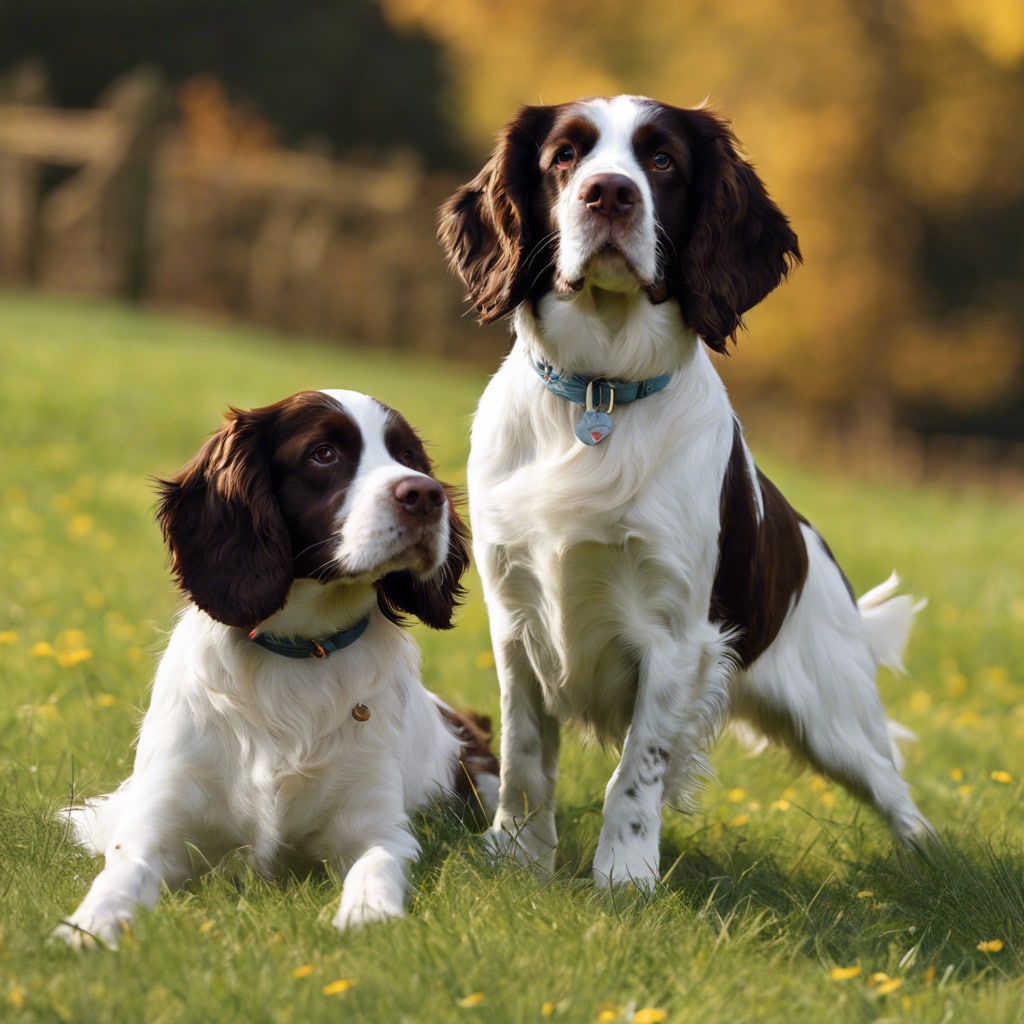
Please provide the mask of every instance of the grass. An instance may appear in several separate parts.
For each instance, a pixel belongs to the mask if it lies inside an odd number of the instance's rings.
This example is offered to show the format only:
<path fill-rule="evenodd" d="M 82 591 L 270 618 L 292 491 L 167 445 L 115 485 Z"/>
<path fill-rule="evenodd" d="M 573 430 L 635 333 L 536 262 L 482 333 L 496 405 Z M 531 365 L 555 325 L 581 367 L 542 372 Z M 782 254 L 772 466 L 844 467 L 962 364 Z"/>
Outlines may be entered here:
<path fill-rule="evenodd" d="M 117 308 L 7 295 L 0 299 L 0 1018 L 14 1021 L 657 1021 L 1021 1021 L 1024 1017 L 1024 754 L 1024 534 L 1021 503 L 873 481 L 825 477 L 764 457 L 763 464 L 798 507 L 820 526 L 859 590 L 898 567 L 909 589 L 930 598 L 908 650 L 908 677 L 880 679 L 891 714 L 920 734 L 906 768 L 914 793 L 949 845 L 929 863 L 895 854 L 881 825 L 846 795 L 771 751 L 754 760 L 727 736 L 714 757 L 720 781 L 708 786 L 698 815 L 665 814 L 662 884 L 651 898 L 596 892 L 587 880 L 611 756 L 566 739 L 560 784 L 560 870 L 552 884 L 488 862 L 451 808 L 439 808 L 419 822 L 424 852 L 408 919 L 340 936 L 331 927 L 338 880 L 320 876 L 270 883 L 222 868 L 143 915 L 118 953 L 77 953 L 45 944 L 49 931 L 76 903 L 99 866 L 67 843 L 51 815 L 72 793 L 102 793 L 125 777 L 147 684 L 178 601 L 168 580 L 147 477 L 172 472 L 192 454 L 228 405 L 255 406 L 308 386 L 364 389 L 401 408 L 432 442 L 443 477 L 462 482 L 469 418 L 485 379 L 477 370 L 321 347 L 252 331 L 161 318 Z M 420 632 L 427 684 L 453 701 L 497 714 L 497 694 L 476 578 L 454 633 Z"/>

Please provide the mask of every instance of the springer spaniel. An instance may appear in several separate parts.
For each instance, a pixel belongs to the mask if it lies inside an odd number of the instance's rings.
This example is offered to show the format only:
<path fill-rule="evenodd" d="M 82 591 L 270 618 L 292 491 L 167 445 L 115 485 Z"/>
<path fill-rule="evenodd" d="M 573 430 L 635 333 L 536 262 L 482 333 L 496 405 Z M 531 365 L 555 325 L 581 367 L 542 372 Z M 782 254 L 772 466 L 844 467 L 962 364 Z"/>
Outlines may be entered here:
<path fill-rule="evenodd" d="M 333 922 L 339 929 L 403 914 L 407 866 L 418 853 L 409 815 L 452 790 L 479 795 L 494 808 L 498 767 L 487 746 L 486 720 L 459 716 L 421 685 L 419 648 L 401 625 L 404 612 L 437 629 L 449 628 L 468 560 L 464 529 L 414 430 L 397 412 L 362 394 L 348 391 L 302 392 L 266 408 L 235 411 L 177 477 L 162 483 L 158 517 L 171 551 L 175 576 L 189 599 L 160 662 L 131 777 L 109 796 L 64 811 L 77 841 L 106 860 L 84 900 L 55 934 L 71 944 L 115 944 L 139 905 L 152 909 L 163 886 L 179 886 L 198 869 L 240 850 L 260 873 L 285 865 L 323 862 L 345 873 L 342 898 Z"/>
<path fill-rule="evenodd" d="M 746 311 L 780 283 L 800 255 L 795 233 L 737 147 L 728 123 L 706 109 L 677 109 L 642 97 L 621 96 L 525 108 L 505 129 L 489 162 L 442 208 L 438 238 L 484 323 L 512 313 L 515 345 L 483 394 L 474 420 L 468 481 L 475 556 L 483 581 L 501 690 L 501 793 L 489 840 L 519 859 L 552 870 L 557 839 L 554 815 L 560 720 L 575 719 L 622 752 L 608 785 L 593 872 L 599 885 L 627 882 L 649 889 L 658 879 L 662 803 L 691 804 L 711 747 L 729 716 L 784 746 L 879 810 L 903 843 L 917 844 L 933 833 L 897 770 L 901 762 L 874 682 L 878 665 L 898 666 L 916 605 L 889 580 L 857 601 L 825 542 L 757 468 L 705 346 L 723 353 Z"/>

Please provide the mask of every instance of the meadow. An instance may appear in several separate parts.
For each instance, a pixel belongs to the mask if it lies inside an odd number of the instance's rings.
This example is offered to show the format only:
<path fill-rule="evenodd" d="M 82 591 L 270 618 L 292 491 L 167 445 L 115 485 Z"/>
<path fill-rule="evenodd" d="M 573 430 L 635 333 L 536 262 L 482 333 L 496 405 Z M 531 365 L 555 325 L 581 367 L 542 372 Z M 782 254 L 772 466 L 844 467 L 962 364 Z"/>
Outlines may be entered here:
<path fill-rule="evenodd" d="M 118 951 L 75 952 L 46 943 L 50 930 L 78 901 L 99 865 L 68 843 L 53 813 L 71 798 L 103 793 L 126 777 L 149 680 L 179 601 L 166 572 L 150 477 L 174 473 L 218 424 L 225 407 L 263 405 L 301 388 L 348 387 L 367 391 L 400 408 L 429 440 L 442 479 L 463 483 L 468 424 L 486 376 L 476 369 L 325 346 L 255 331 L 47 298 L 0 295 L 0 1019 L 15 1021 L 519 1022 L 898 1021 L 1016 1024 L 1024 1013 L 1024 500 L 904 482 L 895 466 L 864 480 L 790 464 L 753 445 L 767 471 L 827 538 L 859 592 L 898 569 L 909 592 L 928 597 L 907 653 L 907 675 L 884 674 L 879 683 L 891 715 L 920 736 L 906 751 L 912 791 L 946 843 L 927 860 L 894 851 L 884 826 L 839 789 L 771 750 L 754 757 L 729 735 L 720 743 L 698 814 L 665 813 L 661 883 L 651 897 L 595 891 L 588 878 L 612 755 L 566 734 L 559 783 L 561 845 L 557 878 L 548 884 L 483 856 L 472 826 L 448 805 L 424 815 L 417 825 L 424 850 L 407 919 L 339 935 L 331 927 L 339 880 L 322 874 L 272 883 L 222 867 L 140 916 Z M 497 691 L 479 586 L 471 574 L 469 597 L 453 633 L 419 630 L 426 684 L 452 701 L 497 715 Z"/>

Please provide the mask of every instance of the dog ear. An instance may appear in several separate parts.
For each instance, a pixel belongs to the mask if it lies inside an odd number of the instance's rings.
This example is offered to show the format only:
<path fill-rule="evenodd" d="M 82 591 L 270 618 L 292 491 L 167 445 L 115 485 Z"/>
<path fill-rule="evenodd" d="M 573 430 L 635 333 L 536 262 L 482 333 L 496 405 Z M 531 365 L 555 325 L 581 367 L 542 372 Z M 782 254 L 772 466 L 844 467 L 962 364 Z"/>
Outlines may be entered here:
<path fill-rule="evenodd" d="M 459 189 L 441 208 L 437 235 L 449 265 L 468 288 L 466 299 L 474 304 L 481 324 L 490 323 L 513 311 L 527 296 L 533 281 L 549 262 L 533 250 L 546 234 L 533 228 L 531 198 L 540 181 L 539 150 L 551 127 L 558 107 L 550 106 L 523 107 L 516 118 L 504 129 L 489 160 L 473 180 Z"/>
<path fill-rule="evenodd" d="M 784 214 L 771 199 L 752 166 L 737 154 L 737 142 L 727 121 L 706 110 L 678 110 L 693 153 L 693 177 L 690 187 L 694 215 L 691 232 L 681 251 L 678 279 L 673 290 L 686 322 L 713 349 L 721 353 L 742 325 L 742 315 L 782 282 L 794 262 L 801 262 L 797 238 Z"/>
<path fill-rule="evenodd" d="M 171 553 L 173 573 L 181 589 L 201 609 L 220 622 L 232 626 L 251 628 L 283 607 L 293 579 L 291 541 L 271 486 L 267 435 L 273 409 L 244 412 L 232 409 L 224 425 L 174 478 L 157 481 L 160 497 L 156 515 Z"/>
<path fill-rule="evenodd" d="M 451 629 L 454 611 L 466 593 L 460 581 L 470 562 L 467 528 L 455 508 L 455 493 L 446 486 L 449 510 L 449 535 L 447 555 L 440 567 L 427 577 L 420 577 L 408 570 L 394 572 L 385 576 L 378 586 L 378 603 L 383 613 L 392 621 L 403 624 L 402 614 L 406 613 L 414 616 L 432 629 Z"/>

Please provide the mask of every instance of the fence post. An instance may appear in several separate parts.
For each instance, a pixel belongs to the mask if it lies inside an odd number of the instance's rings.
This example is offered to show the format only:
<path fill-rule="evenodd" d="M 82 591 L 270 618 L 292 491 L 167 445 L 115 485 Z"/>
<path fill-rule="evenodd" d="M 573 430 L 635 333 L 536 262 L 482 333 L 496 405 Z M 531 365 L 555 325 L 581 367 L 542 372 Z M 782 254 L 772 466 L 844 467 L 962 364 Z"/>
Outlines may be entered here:
<path fill-rule="evenodd" d="M 33 252 L 38 199 L 38 167 L 34 160 L 17 154 L 0 152 L 0 279 L 20 284 L 28 283 L 33 277 Z M 20 64 L 0 84 L 0 100 L 21 105 L 31 105 L 46 102 L 46 73 L 40 65 L 31 61 Z"/>
<path fill-rule="evenodd" d="M 117 126 L 114 145 L 61 186 L 45 201 L 42 211 L 42 227 L 45 244 L 43 275 L 45 284 L 136 299 L 144 294 L 149 263 L 149 219 L 158 130 L 166 108 L 168 94 L 161 76 L 155 69 L 140 68 L 116 80 L 99 103 L 100 109 L 106 110 Z"/>

